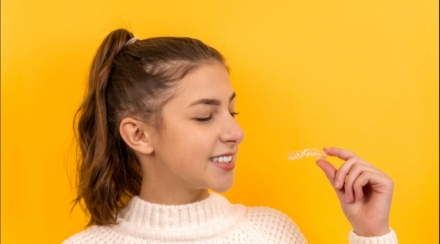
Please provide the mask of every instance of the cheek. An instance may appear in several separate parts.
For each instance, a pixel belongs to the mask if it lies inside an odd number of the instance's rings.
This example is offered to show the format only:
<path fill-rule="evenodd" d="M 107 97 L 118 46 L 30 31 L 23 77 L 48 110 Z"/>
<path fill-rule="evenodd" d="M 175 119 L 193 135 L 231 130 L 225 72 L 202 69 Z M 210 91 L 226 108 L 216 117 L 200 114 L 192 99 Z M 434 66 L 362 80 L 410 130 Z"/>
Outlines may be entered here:
<path fill-rule="evenodd" d="M 206 168 L 209 162 L 209 158 L 215 153 L 214 145 L 215 141 L 207 133 L 199 132 L 193 132 L 195 133 L 188 134 L 186 138 L 182 143 L 180 148 L 182 148 L 182 155 L 185 159 L 185 161 L 181 163 L 187 168 L 183 170 L 194 170 L 198 169 L 201 170 Z"/>
<path fill-rule="evenodd" d="M 219 153 L 215 149 L 216 142 L 218 139 L 218 125 L 212 121 L 204 124 L 196 122 L 186 115 L 184 116 L 181 111 L 167 111 L 169 110 L 163 112 L 163 117 L 165 126 L 163 133 L 160 137 L 162 156 L 163 157 L 173 161 L 169 163 L 177 162 L 182 163 L 206 160 L 215 153 Z M 171 153 L 173 155 L 164 155 L 167 153 Z"/>
<path fill-rule="evenodd" d="M 215 138 L 209 130 L 203 130 L 203 128 L 193 128 L 195 127 L 181 125 L 176 127 L 169 131 L 169 135 L 166 139 L 168 143 L 168 151 L 173 151 L 173 159 L 190 163 L 195 161 L 208 160 L 212 154 L 214 150 Z"/>
<path fill-rule="evenodd" d="M 183 153 L 189 158 L 196 160 L 201 158 L 206 159 L 210 157 L 213 152 L 213 148 L 215 141 L 208 133 L 194 132 L 186 135 L 184 140 L 181 141 L 181 148 L 185 150 Z"/>

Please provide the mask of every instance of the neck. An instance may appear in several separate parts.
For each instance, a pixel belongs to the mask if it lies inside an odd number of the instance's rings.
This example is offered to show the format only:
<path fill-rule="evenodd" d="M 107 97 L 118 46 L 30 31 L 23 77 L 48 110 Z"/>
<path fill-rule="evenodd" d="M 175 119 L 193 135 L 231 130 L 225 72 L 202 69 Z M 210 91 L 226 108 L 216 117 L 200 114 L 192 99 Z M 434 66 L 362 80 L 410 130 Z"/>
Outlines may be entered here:
<path fill-rule="evenodd" d="M 143 176 L 140 194 L 139 193 L 139 198 L 145 201 L 152 203 L 164 205 L 182 205 L 197 202 L 206 199 L 209 195 L 208 189 L 197 188 L 193 188 L 189 187 L 183 182 L 170 181 L 170 179 L 174 179 L 174 177 L 170 177 L 162 174 L 158 174 L 157 171 L 150 169 L 143 171 Z"/>
<path fill-rule="evenodd" d="M 208 189 L 202 189 L 191 191 L 182 191 L 178 189 L 165 189 L 161 187 L 152 187 L 148 184 L 144 184 L 144 180 L 139 194 L 139 198 L 145 201 L 152 203 L 164 205 L 182 205 L 197 202 L 206 199 L 209 195 Z"/>

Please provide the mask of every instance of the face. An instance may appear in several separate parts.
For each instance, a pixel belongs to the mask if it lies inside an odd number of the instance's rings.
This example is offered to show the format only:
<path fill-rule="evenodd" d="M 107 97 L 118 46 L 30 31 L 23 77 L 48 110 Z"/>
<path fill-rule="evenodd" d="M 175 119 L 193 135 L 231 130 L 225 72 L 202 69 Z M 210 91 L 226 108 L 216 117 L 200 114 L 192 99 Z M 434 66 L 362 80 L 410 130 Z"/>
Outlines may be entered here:
<path fill-rule="evenodd" d="M 166 179 L 167 183 L 190 189 L 211 189 L 218 192 L 224 192 L 232 186 L 234 178 L 233 170 L 236 163 L 238 148 L 244 136 L 243 132 L 235 120 L 234 115 L 235 94 L 232 88 L 228 73 L 224 65 L 216 63 L 203 65 L 186 76 L 178 83 L 174 97 L 164 105 L 162 115 L 165 129 L 153 135 L 152 140 L 154 148 L 153 156 L 154 164 L 158 165 L 156 174 L 159 174 L 161 179 Z"/>

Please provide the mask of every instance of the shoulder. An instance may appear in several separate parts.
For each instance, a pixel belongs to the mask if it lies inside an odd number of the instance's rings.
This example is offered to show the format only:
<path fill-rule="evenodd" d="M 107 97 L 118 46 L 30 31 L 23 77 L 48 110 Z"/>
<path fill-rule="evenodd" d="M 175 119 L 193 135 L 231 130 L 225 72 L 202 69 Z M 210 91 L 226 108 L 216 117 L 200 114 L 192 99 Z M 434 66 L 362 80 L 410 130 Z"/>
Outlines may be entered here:
<path fill-rule="evenodd" d="M 279 241 L 281 243 L 307 243 L 304 236 L 296 224 L 292 220 L 291 218 L 284 213 L 278 210 L 267 207 L 247 207 L 247 220 L 265 236 L 270 243 Z"/>
<path fill-rule="evenodd" d="M 77 233 L 69 237 L 69 238 L 62 242 L 64 244 L 78 244 L 101 243 L 107 241 L 112 236 L 111 233 L 111 229 L 106 226 L 92 226 L 92 227 Z"/>
<path fill-rule="evenodd" d="M 260 226 L 267 226 L 271 225 L 282 226 L 286 225 L 298 228 L 291 218 L 284 213 L 278 210 L 272 208 L 266 207 L 248 207 L 247 215 L 247 219 L 253 223 Z"/>

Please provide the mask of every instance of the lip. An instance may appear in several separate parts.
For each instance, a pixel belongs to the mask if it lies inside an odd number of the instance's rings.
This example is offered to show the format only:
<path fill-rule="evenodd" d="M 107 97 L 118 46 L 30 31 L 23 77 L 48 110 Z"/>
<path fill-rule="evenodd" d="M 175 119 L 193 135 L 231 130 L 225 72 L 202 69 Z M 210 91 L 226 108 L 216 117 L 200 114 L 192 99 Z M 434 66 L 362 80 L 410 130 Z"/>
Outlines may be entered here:
<path fill-rule="evenodd" d="M 216 156 L 211 157 L 211 158 L 215 157 L 226 156 L 232 156 L 232 158 L 231 162 L 226 164 L 226 163 L 217 162 L 209 161 L 219 168 L 225 171 L 230 171 L 234 169 L 235 167 L 235 161 L 234 154 L 236 153 L 225 153 L 227 154 L 223 154 Z"/>

